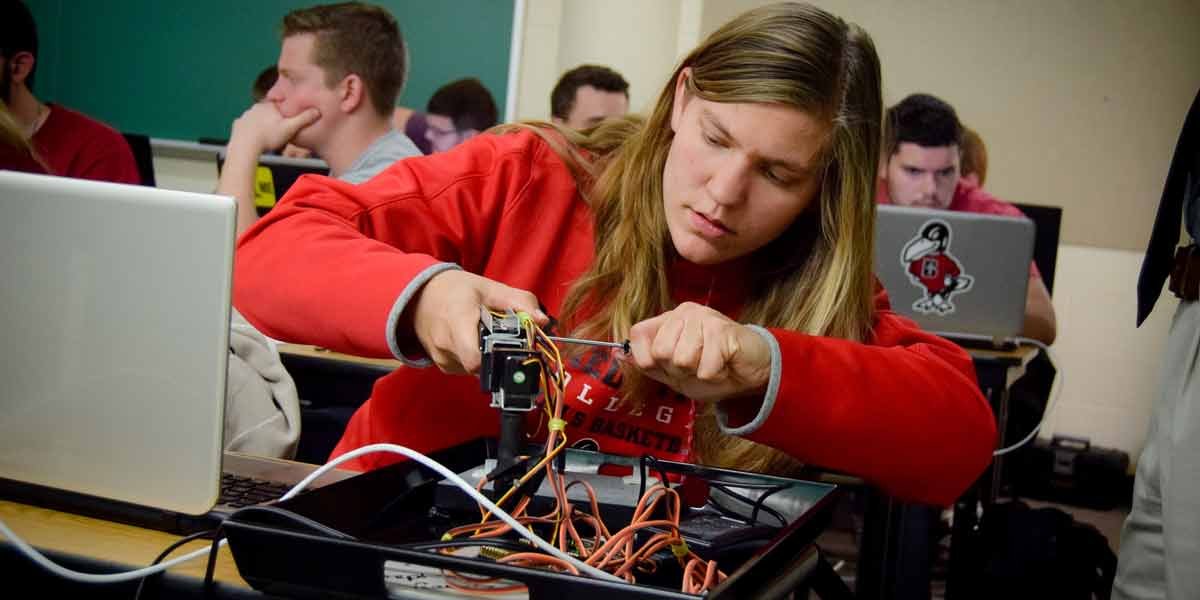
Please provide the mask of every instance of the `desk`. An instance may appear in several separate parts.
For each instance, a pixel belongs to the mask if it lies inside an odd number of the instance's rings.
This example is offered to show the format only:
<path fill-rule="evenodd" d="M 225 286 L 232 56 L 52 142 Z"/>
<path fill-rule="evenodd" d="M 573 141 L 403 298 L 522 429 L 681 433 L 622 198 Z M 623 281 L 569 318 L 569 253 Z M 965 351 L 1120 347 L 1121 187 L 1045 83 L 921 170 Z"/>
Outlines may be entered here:
<path fill-rule="evenodd" d="M 0 500 L 0 516 L 17 534 L 40 550 L 53 552 L 55 561 L 62 564 L 64 558 L 71 558 L 66 566 L 86 572 L 114 572 L 112 565 L 117 564 L 124 571 L 149 565 L 159 553 L 180 537 L 171 534 L 13 502 Z M 100 586 L 71 583 L 48 574 L 23 556 L 14 556 L 15 549 L 6 544 L 1 571 L 10 574 L 28 574 L 33 578 L 45 573 L 45 581 L 60 584 L 59 591 L 84 592 L 90 597 L 121 594 L 130 598 L 137 583 Z M 170 569 L 164 587 L 173 594 L 200 596 L 206 564 L 206 558 L 198 558 Z M 262 597 L 241 579 L 228 548 L 221 548 L 215 570 L 218 595 L 224 597 Z M 172 557 L 208 547 L 209 542 L 198 540 L 182 547 Z M 55 595 L 38 588 L 36 595 Z"/>
<path fill-rule="evenodd" d="M 0 516 L 14 531 L 62 566 L 89 573 L 117 572 L 146 566 L 165 548 L 178 538 L 169 534 L 7 501 L 0 501 Z M 9 576 L 8 586 L 37 590 L 34 595 L 47 597 L 132 598 L 138 582 L 99 585 L 77 584 L 50 574 L 34 564 L 8 544 L 0 544 L 0 571 Z M 767 590 L 791 589 L 806 579 L 812 590 L 824 599 L 850 598 L 848 592 L 814 545 L 808 543 L 802 551 L 782 557 L 787 567 L 772 571 L 779 574 L 778 580 L 764 580 L 760 584 Z M 206 564 L 206 558 L 199 558 L 170 569 L 159 589 L 147 583 L 141 598 L 204 597 L 203 580 Z M 229 548 L 220 549 L 215 569 L 215 597 L 245 600 L 267 598 L 263 594 L 251 588 L 239 575 Z M 182 546 L 172 557 L 205 548 L 210 542 L 196 541 Z"/>
<path fill-rule="evenodd" d="M 148 565 L 157 554 L 178 538 L 169 534 L 7 501 L 0 501 L 0 516 L 18 535 L 50 556 L 53 561 L 68 568 L 93 573 L 116 572 Z M 779 541 L 777 551 L 760 558 L 755 571 L 745 576 L 740 589 L 753 589 L 777 597 L 805 584 L 822 599 L 850 599 L 849 592 L 811 541 L 828 520 L 834 501 L 831 495 L 819 500 L 807 515 L 793 523 L 792 534 Z M 138 582 L 100 585 L 76 584 L 47 573 L 7 544 L 0 544 L 0 571 L 11 577 L 8 584 L 36 590 L 35 595 L 49 597 L 132 598 Z M 204 597 L 203 582 L 205 558 L 198 558 L 170 570 L 159 588 L 148 583 L 142 597 Z M 227 546 L 219 551 L 215 572 L 217 598 L 258 599 L 266 597 L 249 587 L 239 573 Z M 349 560 L 349 564 L 364 570 L 362 575 L 350 578 L 359 584 L 348 592 L 370 587 L 369 583 L 378 580 L 378 563 L 368 544 L 355 543 L 345 551 L 362 557 Z M 251 559 L 279 552 L 297 552 L 310 558 L 321 555 L 300 546 L 307 539 L 303 537 L 282 550 L 276 545 L 254 549 L 254 540 L 242 540 L 239 552 L 249 553 Z M 175 556 L 207 547 L 209 542 L 195 541 L 178 550 Z M 310 594 L 328 589 L 329 580 L 311 588 Z M 301 564 L 303 560 L 295 560 L 287 564 Z M 247 573 L 254 573 L 253 563 Z"/>
<path fill-rule="evenodd" d="M 281 343 L 277 345 L 281 356 L 294 359 L 306 358 L 327 361 L 366 368 L 370 368 L 385 373 L 402 366 L 401 362 L 395 359 L 369 358 L 345 354 L 311 345 Z"/>

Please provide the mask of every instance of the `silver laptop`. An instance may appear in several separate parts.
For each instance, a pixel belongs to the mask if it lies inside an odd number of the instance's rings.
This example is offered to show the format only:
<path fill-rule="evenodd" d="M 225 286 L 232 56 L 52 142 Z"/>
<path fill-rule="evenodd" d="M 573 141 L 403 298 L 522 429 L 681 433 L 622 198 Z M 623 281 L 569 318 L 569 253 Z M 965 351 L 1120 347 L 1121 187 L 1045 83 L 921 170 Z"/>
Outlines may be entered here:
<path fill-rule="evenodd" d="M 877 275 L 888 292 L 893 310 L 915 320 L 922 328 L 961 342 L 1000 346 L 1009 345 L 1022 329 L 1035 230 L 1033 222 L 1026 218 L 880 205 L 877 210 L 875 267 Z"/>
<path fill-rule="evenodd" d="M 257 476 L 282 473 L 280 462 L 224 455 L 222 448 L 228 354 L 235 208 L 232 198 L 160 189 L 0 171 L 0 383 L 0 479 L 182 514 L 205 515 L 217 505 L 223 462 Z"/>

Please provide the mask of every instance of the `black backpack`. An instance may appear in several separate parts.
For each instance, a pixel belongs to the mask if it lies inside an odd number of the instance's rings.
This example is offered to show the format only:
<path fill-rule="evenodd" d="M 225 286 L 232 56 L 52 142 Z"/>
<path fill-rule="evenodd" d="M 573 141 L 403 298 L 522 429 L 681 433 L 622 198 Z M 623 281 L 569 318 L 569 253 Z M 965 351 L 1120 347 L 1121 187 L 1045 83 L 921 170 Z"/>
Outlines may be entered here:
<path fill-rule="evenodd" d="M 1057 508 L 1031 508 L 1023 502 L 1013 501 L 995 505 L 984 513 L 973 553 L 982 574 L 971 586 L 975 588 L 969 597 L 984 599 L 1005 599 L 1106 600 L 1110 598 L 1117 560 L 1104 535 L 1094 526 L 1076 521 L 1071 515 Z"/>

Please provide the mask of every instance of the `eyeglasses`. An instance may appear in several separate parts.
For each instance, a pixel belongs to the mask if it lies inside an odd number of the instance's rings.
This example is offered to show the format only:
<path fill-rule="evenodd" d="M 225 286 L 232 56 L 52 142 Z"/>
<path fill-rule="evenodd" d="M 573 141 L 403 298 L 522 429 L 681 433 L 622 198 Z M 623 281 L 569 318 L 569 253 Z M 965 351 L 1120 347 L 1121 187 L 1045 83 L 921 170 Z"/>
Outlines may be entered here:
<path fill-rule="evenodd" d="M 428 133 L 433 136 L 442 137 L 459 134 L 461 130 L 454 128 L 445 129 L 430 125 L 427 128 Z"/>

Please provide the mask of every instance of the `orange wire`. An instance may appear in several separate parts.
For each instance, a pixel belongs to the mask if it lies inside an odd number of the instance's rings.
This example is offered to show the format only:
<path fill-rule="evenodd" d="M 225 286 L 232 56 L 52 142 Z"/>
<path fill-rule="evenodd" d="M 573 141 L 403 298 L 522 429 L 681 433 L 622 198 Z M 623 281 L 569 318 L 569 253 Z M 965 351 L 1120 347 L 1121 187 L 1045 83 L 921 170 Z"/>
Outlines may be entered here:
<path fill-rule="evenodd" d="M 553 466 L 553 459 L 566 450 L 567 438 L 561 428 L 549 427 L 546 436 L 546 455 L 495 503 L 499 506 L 518 488 L 543 468 L 555 502 L 550 512 L 539 517 L 525 514 L 532 498 L 524 497 L 510 513 L 522 525 L 553 524 L 553 532 L 549 539 L 566 553 L 571 545 L 586 564 L 609 571 L 631 583 L 635 583 L 634 570 L 645 573 L 654 572 L 658 563 L 651 557 L 665 548 L 683 543 L 679 533 L 681 502 L 678 492 L 661 484 L 648 489 L 638 501 L 629 525 L 613 533 L 600 517 L 599 503 L 594 489 L 584 481 L 568 482 Z M 535 323 L 526 320 L 527 347 L 540 355 L 539 377 L 544 393 L 543 409 L 549 419 L 561 421 L 564 403 L 566 373 L 559 349 Z M 700 595 L 726 578 L 714 561 L 705 561 L 690 551 L 678 559 L 683 567 L 681 591 Z M 502 556 L 498 562 L 526 567 L 541 567 L 579 574 L 570 563 L 549 555 L 531 551 Z M 481 521 L 477 524 L 460 526 L 447 531 L 450 537 L 470 533 L 472 538 L 500 537 L 512 530 L 504 522 L 490 521 L 491 513 L 481 508 Z M 447 584 L 455 589 L 476 594 L 499 594 L 525 589 L 524 585 L 478 589 L 478 584 L 497 580 L 493 578 L 475 580 L 447 571 Z M 569 489 L 578 484 L 586 492 L 588 512 L 573 505 L 568 496 Z M 663 528 L 638 545 L 635 534 L 649 527 Z M 593 533 L 588 544 L 580 534 L 576 523 L 590 527 Z M 534 435 L 540 434 L 544 421 L 540 418 Z M 661 509 L 664 518 L 652 518 Z"/>

